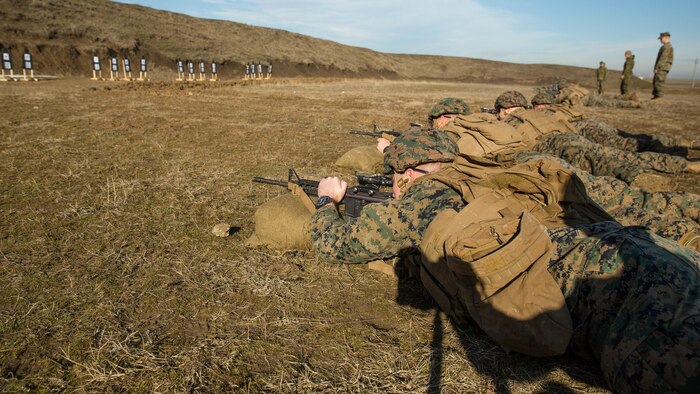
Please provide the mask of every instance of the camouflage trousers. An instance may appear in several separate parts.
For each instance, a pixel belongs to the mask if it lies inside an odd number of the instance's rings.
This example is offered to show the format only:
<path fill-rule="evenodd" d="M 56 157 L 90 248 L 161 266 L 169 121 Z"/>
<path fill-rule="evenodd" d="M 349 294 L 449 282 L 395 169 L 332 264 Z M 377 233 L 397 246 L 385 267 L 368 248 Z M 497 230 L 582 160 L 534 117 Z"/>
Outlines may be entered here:
<path fill-rule="evenodd" d="M 612 176 L 631 184 L 637 176 L 644 172 L 654 172 L 675 173 L 682 172 L 688 164 L 687 160 L 679 157 L 651 152 L 628 152 L 593 142 L 580 135 L 571 133 L 561 133 L 542 136 L 532 149 L 532 151 L 549 154 L 563 159 L 576 167 L 589 172 L 594 175 Z"/>
<path fill-rule="evenodd" d="M 630 77 L 632 76 L 626 77 L 621 80 L 620 91 L 621 95 L 628 95 L 630 92 L 630 84 L 632 77 Z"/>
<path fill-rule="evenodd" d="M 655 97 L 662 97 L 664 94 L 664 85 L 666 80 L 667 72 L 663 71 L 660 71 L 654 74 L 653 83 L 653 90 L 652 95 Z"/>
<path fill-rule="evenodd" d="M 568 348 L 578 355 L 599 361 L 605 379 L 614 391 L 624 393 L 655 392 L 692 392 L 696 390 L 700 373 L 700 254 L 678 246 L 639 227 L 623 227 L 613 221 L 594 224 L 549 230 L 556 251 L 548 269 L 561 288 L 574 324 L 574 333 Z"/>
<path fill-rule="evenodd" d="M 606 97 L 600 94 L 592 93 L 586 95 L 582 103 L 586 106 L 608 107 L 619 108 L 641 108 L 641 104 L 639 101 L 630 99 L 629 100 L 630 95 L 622 96 L 619 98 L 614 98 Z M 624 99 L 626 96 L 628 99 Z"/>
<path fill-rule="evenodd" d="M 550 155 L 528 152 L 521 152 L 514 158 L 517 163 L 524 163 L 531 160 L 541 159 L 552 160 L 572 171 L 581 179 L 585 186 L 588 194 L 593 200 L 607 210 L 625 207 L 632 207 L 655 213 L 666 217 L 677 218 L 685 218 L 700 224 L 700 195 L 681 191 L 669 192 L 649 192 L 633 186 L 613 177 L 605 176 L 595 176 L 588 172 L 575 167 L 564 160 Z"/>
<path fill-rule="evenodd" d="M 666 153 L 679 153 L 687 155 L 687 149 L 679 148 L 688 143 L 683 138 L 670 135 L 657 134 L 653 135 L 645 134 L 635 134 L 619 131 L 614 127 L 602 121 L 593 119 L 587 119 L 573 122 L 578 134 L 583 136 L 592 141 L 607 146 L 631 152 L 641 152 L 646 151 Z"/>
<path fill-rule="evenodd" d="M 658 235 L 683 245 L 694 237 L 700 235 L 700 196 L 685 192 L 648 192 L 632 186 L 616 178 L 604 176 L 594 176 L 587 172 L 574 167 L 561 159 L 546 155 L 526 152 L 517 155 L 515 159 L 517 163 L 524 163 L 531 160 L 542 159 L 554 161 L 573 172 L 580 178 L 585 186 L 588 196 L 622 224 L 628 226 L 645 226 Z"/>

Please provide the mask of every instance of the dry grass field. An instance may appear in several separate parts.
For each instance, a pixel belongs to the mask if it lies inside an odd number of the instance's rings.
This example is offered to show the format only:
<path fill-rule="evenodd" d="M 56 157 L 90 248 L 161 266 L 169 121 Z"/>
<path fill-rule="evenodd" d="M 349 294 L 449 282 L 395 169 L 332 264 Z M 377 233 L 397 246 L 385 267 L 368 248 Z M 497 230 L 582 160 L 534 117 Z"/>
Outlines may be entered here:
<path fill-rule="evenodd" d="M 475 327 L 455 327 L 435 306 L 419 284 L 395 280 L 361 266 L 332 265 L 319 260 L 311 253 L 244 248 L 242 242 L 252 233 L 255 207 L 285 190 L 249 181 L 253 175 L 284 179 L 288 166 L 313 179 L 336 172 L 331 163 L 349 148 L 372 143 L 367 137 L 347 135 L 350 128 L 368 128 L 374 123 L 399 130 L 412 121 L 422 121 L 432 104 L 444 96 L 464 97 L 473 107 L 490 106 L 497 94 L 514 87 L 531 96 L 535 87 L 454 83 L 327 79 L 274 79 L 257 83 L 95 82 L 84 79 L 0 84 L 0 355 L 0 391 L 7 392 L 364 392 L 413 393 L 514 392 L 606 392 L 596 366 L 571 357 L 540 359 L 505 354 Z M 676 89 L 662 103 L 646 103 L 643 109 L 585 108 L 586 113 L 632 131 L 660 131 L 697 137 L 700 126 L 700 97 L 695 91 Z M 239 230 L 228 238 L 215 238 L 210 231 L 218 222 L 228 222 Z M 698 177 L 680 177 L 680 189 L 700 192 Z"/>

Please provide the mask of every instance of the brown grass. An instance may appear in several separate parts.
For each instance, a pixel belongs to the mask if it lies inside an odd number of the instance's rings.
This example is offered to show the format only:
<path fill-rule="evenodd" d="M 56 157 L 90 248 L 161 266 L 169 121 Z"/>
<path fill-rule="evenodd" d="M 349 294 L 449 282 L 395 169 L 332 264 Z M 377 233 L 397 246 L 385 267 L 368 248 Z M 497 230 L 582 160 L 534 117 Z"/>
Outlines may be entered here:
<path fill-rule="evenodd" d="M 605 392 L 596 367 L 568 357 L 540 360 L 505 354 L 474 327 L 454 327 L 416 283 L 401 283 L 361 266 L 328 265 L 309 253 L 245 249 L 241 242 L 252 233 L 254 207 L 285 191 L 249 182 L 252 175 L 283 178 L 290 165 L 309 178 L 335 172 L 331 163 L 349 148 L 370 143 L 368 138 L 346 134 L 352 128 L 366 128 L 375 123 L 388 128 L 402 128 L 412 121 L 422 121 L 432 104 L 446 95 L 466 98 L 473 107 L 488 106 L 504 87 L 481 84 L 328 79 L 272 80 L 261 83 L 178 84 L 173 82 L 111 83 L 70 79 L 35 83 L 3 83 L 0 92 L 0 164 L 2 200 L 0 238 L 0 380 L 3 391 L 178 392 L 533 392 Z M 666 101 L 637 110 L 586 107 L 587 112 L 630 130 L 661 130 L 690 136 L 700 125 L 697 96 L 676 92 Z M 227 239 L 211 236 L 211 227 L 225 221 L 241 229 Z M 683 189 L 698 191 L 698 177 L 682 178 Z M 513 86 L 532 96 L 535 86 Z"/>

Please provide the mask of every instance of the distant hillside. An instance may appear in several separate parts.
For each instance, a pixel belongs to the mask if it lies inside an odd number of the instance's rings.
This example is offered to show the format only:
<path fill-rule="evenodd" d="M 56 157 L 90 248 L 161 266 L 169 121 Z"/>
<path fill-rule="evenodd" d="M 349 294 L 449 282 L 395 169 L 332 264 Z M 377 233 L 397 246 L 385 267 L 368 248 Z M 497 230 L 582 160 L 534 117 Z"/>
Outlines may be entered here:
<path fill-rule="evenodd" d="M 34 54 L 37 71 L 62 75 L 90 75 L 92 54 L 97 52 L 104 60 L 111 54 L 128 55 L 133 61 L 145 54 L 159 74 L 174 73 L 176 58 L 215 59 L 221 64 L 221 76 L 236 77 L 241 75 L 242 65 L 250 61 L 273 62 L 275 76 L 333 76 L 439 80 L 500 83 L 542 83 L 560 76 L 591 85 L 593 69 L 554 65 L 526 65 L 467 58 L 383 53 L 289 32 L 226 21 L 202 19 L 140 6 L 117 3 L 105 0 L 0 0 L 0 45 L 11 50 L 18 68 L 20 54 L 27 48 Z M 609 80 L 614 80 L 615 74 L 611 72 Z"/>

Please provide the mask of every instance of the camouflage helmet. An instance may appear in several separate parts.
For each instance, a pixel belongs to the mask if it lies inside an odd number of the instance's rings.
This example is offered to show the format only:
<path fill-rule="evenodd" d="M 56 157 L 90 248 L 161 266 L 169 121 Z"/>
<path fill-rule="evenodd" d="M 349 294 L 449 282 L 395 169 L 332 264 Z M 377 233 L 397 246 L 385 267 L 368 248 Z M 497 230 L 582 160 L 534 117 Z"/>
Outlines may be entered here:
<path fill-rule="evenodd" d="M 496 100 L 494 106 L 496 110 L 512 108 L 513 107 L 525 107 L 528 105 L 527 100 L 523 94 L 519 92 L 515 91 L 507 91 L 499 96 Z"/>
<path fill-rule="evenodd" d="M 435 105 L 432 108 L 428 116 L 428 120 L 431 121 L 443 115 L 448 114 L 462 114 L 467 115 L 471 113 L 469 106 L 466 102 L 458 98 L 451 98 L 445 98 L 441 100 Z"/>
<path fill-rule="evenodd" d="M 540 92 L 539 92 L 532 98 L 531 103 L 532 105 L 553 104 L 555 100 L 553 96 L 547 92 L 542 91 Z"/>
<path fill-rule="evenodd" d="M 416 129 L 409 130 L 398 137 L 385 149 L 384 156 L 384 169 L 387 174 L 392 172 L 403 173 L 409 168 L 413 168 L 422 164 L 437 162 L 450 162 L 454 160 L 458 152 L 458 148 L 456 144 L 445 132 L 434 129 Z"/>

